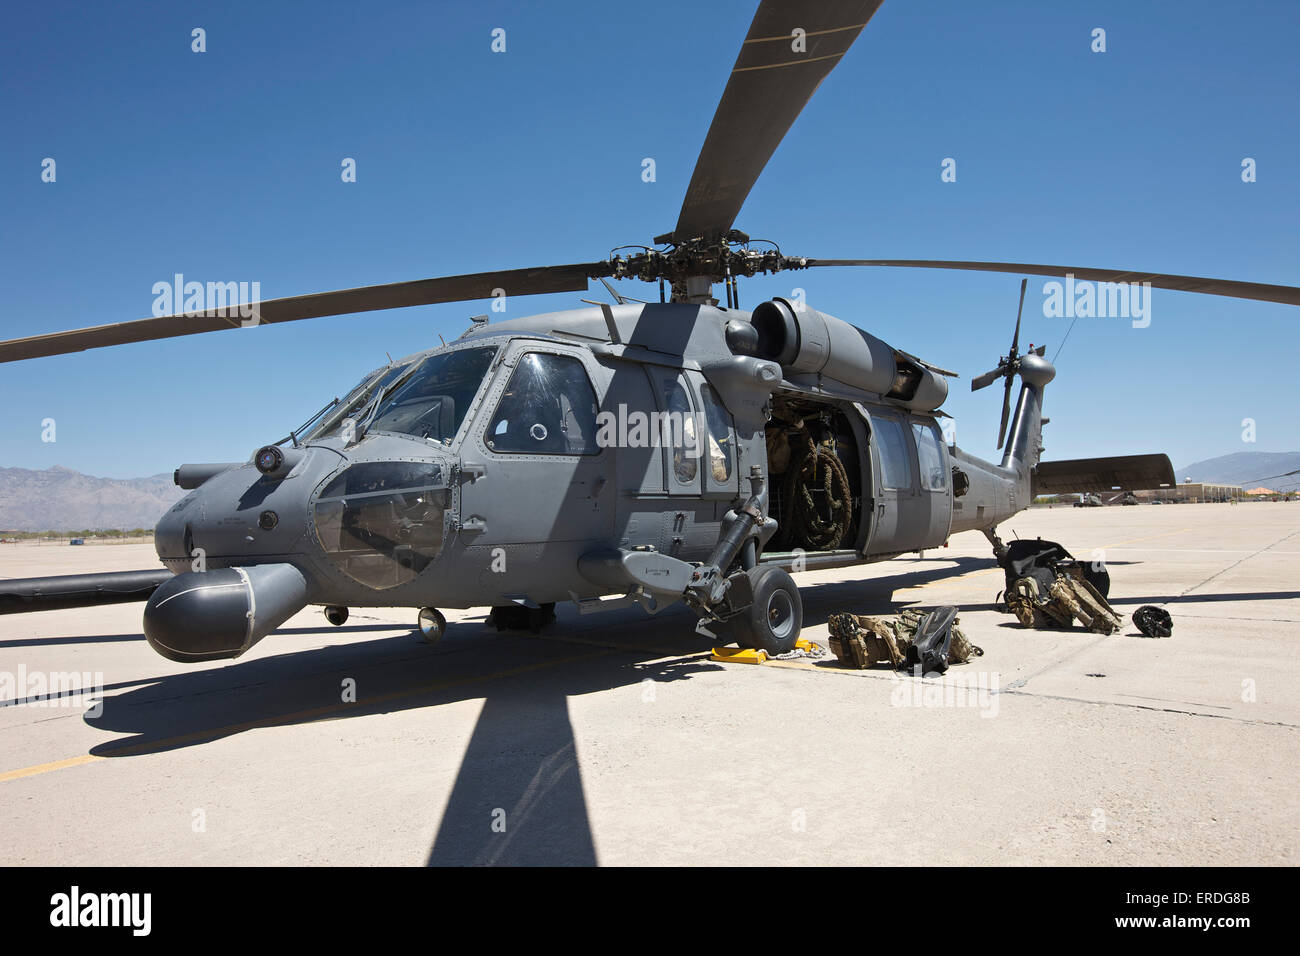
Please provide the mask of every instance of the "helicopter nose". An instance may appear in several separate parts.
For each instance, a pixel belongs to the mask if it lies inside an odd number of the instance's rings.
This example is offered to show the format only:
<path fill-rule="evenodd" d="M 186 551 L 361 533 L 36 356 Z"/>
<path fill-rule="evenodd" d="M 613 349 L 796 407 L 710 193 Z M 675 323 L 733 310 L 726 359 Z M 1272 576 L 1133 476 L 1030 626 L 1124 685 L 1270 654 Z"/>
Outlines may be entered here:
<path fill-rule="evenodd" d="M 159 521 L 154 530 L 154 538 L 155 548 L 161 562 L 170 570 L 176 573 L 181 573 L 190 560 L 187 556 L 191 548 L 187 546 L 192 536 L 192 528 L 184 513 L 188 508 L 194 495 L 191 493 L 176 503 Z"/>
<path fill-rule="evenodd" d="M 292 470 L 268 474 L 251 463 L 231 467 L 207 478 L 162 517 L 155 529 L 155 548 L 162 563 L 176 574 L 238 565 L 270 556 L 291 554 L 299 550 L 302 537 L 307 533 L 309 497 L 319 481 L 339 464 L 342 456 L 330 448 L 316 447 L 295 450 Z"/>

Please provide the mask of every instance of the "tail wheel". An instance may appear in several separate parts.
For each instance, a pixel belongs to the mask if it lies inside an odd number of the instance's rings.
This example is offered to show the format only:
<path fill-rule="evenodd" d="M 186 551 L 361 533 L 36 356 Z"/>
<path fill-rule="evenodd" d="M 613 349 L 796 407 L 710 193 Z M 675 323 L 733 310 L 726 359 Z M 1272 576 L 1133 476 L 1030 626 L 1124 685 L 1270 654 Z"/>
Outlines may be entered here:
<path fill-rule="evenodd" d="M 741 646 L 762 650 L 771 655 L 784 654 L 794 649 L 802 628 L 803 610 L 799 590 L 792 577 L 782 569 L 771 565 L 755 567 L 748 572 L 753 592 L 753 603 L 729 622 L 735 639 Z"/>
<path fill-rule="evenodd" d="M 424 642 L 431 645 L 437 644 L 445 634 L 447 624 L 445 616 L 437 609 L 429 607 L 420 608 L 417 620 L 418 630 Z"/>

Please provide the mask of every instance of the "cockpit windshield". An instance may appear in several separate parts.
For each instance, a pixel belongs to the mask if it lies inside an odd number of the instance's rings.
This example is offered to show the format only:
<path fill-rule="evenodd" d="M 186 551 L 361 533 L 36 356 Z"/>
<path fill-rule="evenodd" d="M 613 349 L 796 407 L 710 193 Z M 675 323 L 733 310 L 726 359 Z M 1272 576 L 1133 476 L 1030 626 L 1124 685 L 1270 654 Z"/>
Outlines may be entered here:
<path fill-rule="evenodd" d="M 299 441 L 319 440 L 335 432 L 346 418 L 353 417 L 372 402 L 374 398 L 411 368 L 413 363 L 393 364 L 377 370 L 365 377 L 344 399 L 329 406 L 302 427 L 297 430 Z M 310 426 L 310 431 L 303 433 Z"/>
<path fill-rule="evenodd" d="M 382 396 L 366 427 L 367 431 L 397 432 L 428 440 L 450 443 L 458 431 L 483 383 L 497 349 L 492 346 L 465 348 L 430 356 L 416 365 L 404 379 L 393 384 L 388 393 Z"/>

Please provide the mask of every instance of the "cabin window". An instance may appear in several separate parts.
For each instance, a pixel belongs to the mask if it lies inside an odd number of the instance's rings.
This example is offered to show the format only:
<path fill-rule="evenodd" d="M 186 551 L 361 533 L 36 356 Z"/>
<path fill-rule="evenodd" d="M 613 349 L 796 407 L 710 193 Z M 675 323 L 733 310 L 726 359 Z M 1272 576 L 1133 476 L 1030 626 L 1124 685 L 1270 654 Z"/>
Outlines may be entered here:
<path fill-rule="evenodd" d="M 948 473 L 945 463 L 941 436 L 937 428 L 932 424 L 914 422 L 912 426 L 915 442 L 917 447 L 921 486 L 923 490 L 940 492 L 948 490 Z"/>
<path fill-rule="evenodd" d="M 714 482 L 725 483 L 730 479 L 734 466 L 734 444 L 730 416 L 711 387 L 706 384 L 700 386 L 700 395 L 708 436 L 708 454 L 711 478 Z"/>
<path fill-rule="evenodd" d="M 548 455 L 597 455 L 600 450 L 596 441 L 597 397 L 582 363 L 574 357 L 528 351 L 520 356 L 487 430 L 484 443 L 494 452 Z"/>
<path fill-rule="evenodd" d="M 878 415 L 872 415 L 871 419 L 880 462 L 882 486 L 891 489 L 911 489 L 910 455 L 902 423 L 895 418 Z"/>

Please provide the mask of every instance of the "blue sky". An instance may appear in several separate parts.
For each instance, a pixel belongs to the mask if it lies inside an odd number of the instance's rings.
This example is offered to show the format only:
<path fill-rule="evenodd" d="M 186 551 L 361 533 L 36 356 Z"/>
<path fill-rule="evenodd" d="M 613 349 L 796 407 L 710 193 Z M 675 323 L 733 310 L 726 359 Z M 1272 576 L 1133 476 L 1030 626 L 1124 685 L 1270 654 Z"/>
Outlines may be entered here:
<path fill-rule="evenodd" d="M 0 336 L 8 338 L 149 316 L 153 284 L 179 273 L 203 281 L 259 281 L 265 298 L 485 269 L 587 261 L 670 230 L 718 98 L 755 7 L 751 1 L 480 3 L 45 3 L 7 8 L 0 44 L 0 291 Z M 1283 3 L 888 0 L 811 102 L 757 184 L 736 225 L 799 256 L 988 259 L 1130 268 L 1300 285 L 1299 4 Z M 326 319 L 147 343 L 3 366 L 0 465 L 39 468 L 57 464 L 113 478 L 162 473 L 183 462 L 245 460 L 385 360 L 460 334 L 482 302 Z M 1046 397 L 1048 458 L 1164 451 L 1178 464 L 1232 452 L 1300 449 L 1295 402 L 1295 308 L 1156 290 L 1148 329 L 1117 318 L 1078 320 Z M 969 393 L 968 378 L 991 367 L 1010 342 L 1019 276 L 848 269 L 776 275 L 742 284 L 742 305 L 804 287 L 809 303 L 962 375 L 948 403 L 962 447 L 992 456 L 1001 390 Z M 1022 343 L 1046 343 L 1053 356 L 1069 322 L 1042 315 L 1042 279 L 1030 280 Z M 578 294 L 510 299 L 508 317 L 577 305 Z M 357 183 L 340 181 L 342 158 L 357 159 Z M 1258 182 L 1241 182 L 1242 158 L 1257 160 Z M 206 29 L 207 53 L 191 53 L 192 28 Z M 1090 52 L 1093 28 L 1107 30 L 1107 53 Z M 940 162 L 957 159 L 957 182 L 940 182 Z M 489 50 L 494 27 L 507 30 L 504 55 Z M 41 182 L 43 158 L 57 160 L 57 182 Z M 641 181 L 642 158 L 656 159 L 657 182 Z M 56 420 L 56 442 L 40 441 L 45 418 Z M 1255 419 L 1256 443 L 1242 442 L 1244 418 Z"/>

